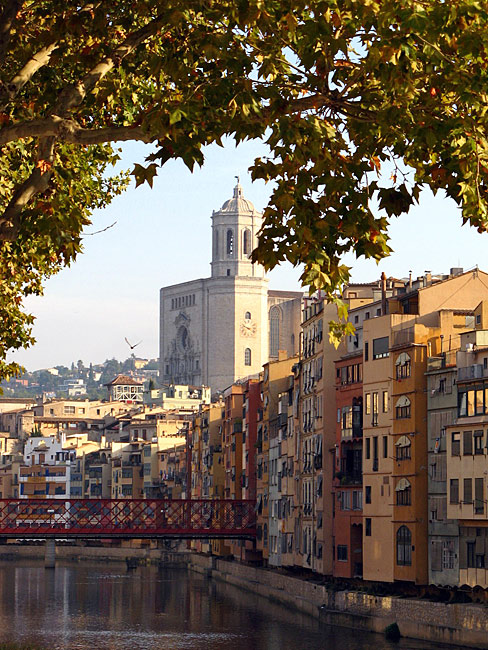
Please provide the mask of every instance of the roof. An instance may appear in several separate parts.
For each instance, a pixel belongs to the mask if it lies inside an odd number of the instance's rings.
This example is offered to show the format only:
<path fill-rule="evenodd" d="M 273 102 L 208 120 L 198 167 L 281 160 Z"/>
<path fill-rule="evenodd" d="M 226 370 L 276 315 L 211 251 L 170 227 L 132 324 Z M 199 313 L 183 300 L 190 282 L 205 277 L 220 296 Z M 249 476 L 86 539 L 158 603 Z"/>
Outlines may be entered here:
<path fill-rule="evenodd" d="M 106 386 L 121 385 L 128 385 L 143 386 L 142 382 L 137 381 L 130 377 L 125 375 L 119 374 L 110 382 L 104 385 Z"/>

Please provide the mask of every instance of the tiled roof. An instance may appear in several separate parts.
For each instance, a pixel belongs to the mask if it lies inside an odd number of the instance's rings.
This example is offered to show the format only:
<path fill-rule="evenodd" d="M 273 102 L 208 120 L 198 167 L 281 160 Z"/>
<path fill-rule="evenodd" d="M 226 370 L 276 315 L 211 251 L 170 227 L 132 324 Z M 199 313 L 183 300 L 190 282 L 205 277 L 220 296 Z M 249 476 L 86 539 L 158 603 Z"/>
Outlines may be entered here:
<path fill-rule="evenodd" d="M 142 383 L 135 380 L 130 377 L 125 375 L 119 374 L 110 382 L 104 385 L 107 385 L 105 386 L 122 385 L 133 385 L 142 386 L 143 384 Z"/>

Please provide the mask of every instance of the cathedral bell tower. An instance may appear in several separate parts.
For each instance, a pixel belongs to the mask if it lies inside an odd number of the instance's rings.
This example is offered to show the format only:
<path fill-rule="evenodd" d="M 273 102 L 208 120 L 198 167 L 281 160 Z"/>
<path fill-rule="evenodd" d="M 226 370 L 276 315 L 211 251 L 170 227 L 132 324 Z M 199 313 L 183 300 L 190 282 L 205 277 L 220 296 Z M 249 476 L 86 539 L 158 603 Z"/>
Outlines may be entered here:
<path fill-rule="evenodd" d="M 250 201 L 244 198 L 242 187 L 239 182 L 239 176 L 233 192 L 233 197 L 225 202 L 219 210 L 212 213 L 212 251 L 211 274 L 212 278 L 229 276 L 264 278 L 264 268 L 260 265 L 252 264 L 250 258 L 251 253 L 257 244 L 257 234 L 262 224 L 262 213 L 258 212 Z"/>

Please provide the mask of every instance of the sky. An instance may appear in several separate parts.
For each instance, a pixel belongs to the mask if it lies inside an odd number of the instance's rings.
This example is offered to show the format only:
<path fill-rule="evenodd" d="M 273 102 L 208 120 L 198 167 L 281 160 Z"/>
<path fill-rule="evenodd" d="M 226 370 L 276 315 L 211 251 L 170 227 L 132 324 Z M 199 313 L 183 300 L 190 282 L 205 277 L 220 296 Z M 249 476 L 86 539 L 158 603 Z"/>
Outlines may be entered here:
<path fill-rule="evenodd" d="M 133 344 L 142 341 L 133 351 L 142 358 L 158 357 L 159 291 L 161 287 L 210 275 L 211 241 L 211 214 L 230 198 L 238 175 L 246 197 L 261 211 L 265 206 L 272 188 L 261 181 L 252 183 L 247 170 L 256 156 L 265 154 L 264 146 L 249 141 L 236 147 L 232 140 L 222 148 L 214 145 L 207 148 L 205 165 L 191 173 L 181 162 L 170 161 L 160 171 L 152 190 L 146 184 L 136 189 L 133 185 L 108 207 L 93 214 L 92 223 L 85 233 L 92 233 L 116 223 L 107 231 L 84 237 L 84 252 L 73 265 L 47 281 L 44 296 L 27 299 L 24 307 L 36 316 L 33 333 L 37 341 L 30 349 L 17 351 L 9 356 L 30 371 L 58 365 L 68 365 L 80 359 L 86 364 L 100 363 L 109 358 L 126 359 L 131 353 L 125 337 Z M 488 236 L 462 224 L 459 211 L 452 201 L 426 191 L 421 195 L 419 204 L 409 214 L 392 220 L 389 229 L 394 254 L 379 263 L 347 256 L 343 261 L 352 267 L 352 281 L 367 282 L 378 278 L 384 270 L 387 276 L 406 277 L 411 269 L 415 278 L 429 269 L 433 273 L 448 273 L 450 268 L 462 266 L 465 270 L 476 266 L 488 271 Z M 300 290 L 300 271 L 287 264 L 269 273 L 270 289 Z M 150 150 L 146 145 L 131 143 L 123 147 L 121 167 L 129 169 L 134 162 L 142 162 Z"/>

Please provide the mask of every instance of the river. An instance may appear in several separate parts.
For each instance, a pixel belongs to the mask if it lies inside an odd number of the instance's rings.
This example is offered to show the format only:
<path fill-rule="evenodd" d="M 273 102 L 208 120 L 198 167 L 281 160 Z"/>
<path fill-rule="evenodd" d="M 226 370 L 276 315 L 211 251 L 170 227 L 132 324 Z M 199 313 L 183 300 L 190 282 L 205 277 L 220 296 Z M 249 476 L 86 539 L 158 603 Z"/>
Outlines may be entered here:
<path fill-rule="evenodd" d="M 369 634 L 343 628 L 330 627 L 230 585 L 219 583 L 185 571 L 142 567 L 130 572 L 122 565 L 60 564 L 53 570 L 46 570 L 38 563 L 1 563 L 0 568 L 0 640 L 27 643 L 50 650 L 332 650 L 427 650 L 441 647 L 424 642 L 402 640 L 398 643 L 387 642 L 381 635 Z"/>

